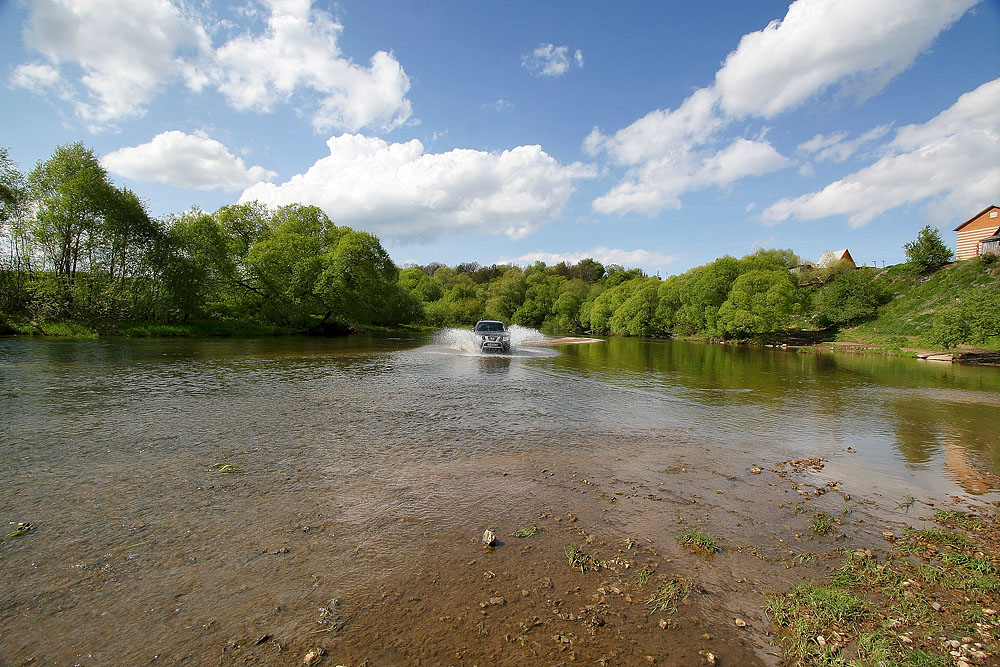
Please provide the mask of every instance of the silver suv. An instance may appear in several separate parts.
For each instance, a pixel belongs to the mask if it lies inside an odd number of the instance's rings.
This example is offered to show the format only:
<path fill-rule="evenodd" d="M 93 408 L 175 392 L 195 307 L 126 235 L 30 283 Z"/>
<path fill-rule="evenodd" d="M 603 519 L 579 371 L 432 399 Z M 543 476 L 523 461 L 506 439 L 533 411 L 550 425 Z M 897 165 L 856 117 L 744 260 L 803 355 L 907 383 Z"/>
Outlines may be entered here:
<path fill-rule="evenodd" d="M 510 335 L 504 323 L 499 321 L 482 320 L 477 322 L 473 330 L 478 346 L 481 351 L 490 351 L 509 352 L 511 346 L 510 339 Z"/>

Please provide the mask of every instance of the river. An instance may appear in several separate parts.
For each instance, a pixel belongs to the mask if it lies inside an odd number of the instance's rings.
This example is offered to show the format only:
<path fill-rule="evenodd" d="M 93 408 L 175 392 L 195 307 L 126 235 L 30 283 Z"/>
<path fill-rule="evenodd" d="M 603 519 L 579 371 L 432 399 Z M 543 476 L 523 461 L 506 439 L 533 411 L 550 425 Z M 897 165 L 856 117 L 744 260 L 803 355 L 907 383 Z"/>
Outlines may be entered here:
<path fill-rule="evenodd" d="M 627 664 L 638 656 L 676 665 L 697 657 L 701 640 L 680 628 L 638 633 L 625 629 L 657 620 L 635 609 L 629 594 L 606 593 L 624 573 L 597 575 L 567 569 L 563 552 L 571 539 L 631 562 L 680 571 L 710 592 L 682 611 L 703 628 L 717 627 L 736 612 L 753 619 L 762 586 L 731 584 L 753 568 L 736 553 L 782 549 L 797 531 L 784 474 L 802 460 L 820 461 L 795 482 L 837 489 L 808 501 L 832 511 L 856 503 L 852 539 L 876 541 L 879 526 L 917 506 L 961 497 L 975 506 L 1000 499 L 1000 370 L 877 356 L 836 355 L 659 340 L 613 339 L 589 344 L 538 346 L 541 336 L 524 330 L 511 355 L 476 355 L 457 332 L 369 334 L 338 338 L 95 340 L 0 339 L 0 525 L 5 535 L 19 522 L 31 522 L 31 531 L 0 543 L 0 664 L 240 663 L 301 664 L 311 650 L 330 664 L 466 664 L 567 659 Z M 762 620 L 753 634 L 708 631 L 715 654 L 754 665 L 775 662 Z M 714 530 L 727 548 L 712 563 L 690 559 L 672 540 L 679 526 L 696 522 Z M 478 538 L 487 526 L 502 536 L 496 549 L 483 549 Z M 511 532 L 537 523 L 539 535 L 516 539 Z M 574 605 L 594 622 L 583 630 Z M 221 475 L 224 462 L 240 470 Z"/>

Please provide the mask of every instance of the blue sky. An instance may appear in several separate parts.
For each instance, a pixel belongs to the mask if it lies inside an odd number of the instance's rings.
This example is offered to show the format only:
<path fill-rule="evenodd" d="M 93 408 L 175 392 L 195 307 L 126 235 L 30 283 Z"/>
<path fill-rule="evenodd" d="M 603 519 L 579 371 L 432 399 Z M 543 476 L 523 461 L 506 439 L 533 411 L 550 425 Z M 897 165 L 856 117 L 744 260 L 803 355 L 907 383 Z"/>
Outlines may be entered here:
<path fill-rule="evenodd" d="M 952 228 L 1000 198 L 1000 46 L 1000 4 L 995 0 L 857 0 L 612 2 L 403 2 L 276 0 L 202 2 L 191 0 L 0 0 L 3 94 L 0 141 L 25 171 L 61 144 L 80 140 L 97 152 L 114 182 L 135 190 L 158 216 L 257 198 L 273 206 L 294 202 L 320 205 L 335 222 L 376 233 L 397 263 L 574 261 L 589 256 L 667 276 L 727 254 L 740 256 L 760 247 L 788 247 L 813 260 L 825 250 L 847 247 L 858 262 L 896 263 L 923 224 L 938 226 L 953 245 Z"/>

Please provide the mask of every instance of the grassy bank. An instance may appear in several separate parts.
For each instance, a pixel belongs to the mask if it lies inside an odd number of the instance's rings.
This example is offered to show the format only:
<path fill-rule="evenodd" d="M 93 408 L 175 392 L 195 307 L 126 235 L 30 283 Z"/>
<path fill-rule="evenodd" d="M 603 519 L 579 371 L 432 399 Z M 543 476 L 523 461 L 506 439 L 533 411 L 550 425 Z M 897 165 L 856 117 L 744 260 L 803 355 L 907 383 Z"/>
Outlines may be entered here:
<path fill-rule="evenodd" d="M 182 323 L 136 322 L 117 322 L 85 323 L 70 321 L 59 321 L 55 322 L 30 320 L 23 318 L 8 318 L 0 321 L 0 335 L 51 336 L 75 338 L 97 338 L 103 336 L 118 336 L 139 338 L 160 337 L 204 337 L 208 336 L 247 337 L 296 334 L 302 331 L 288 327 L 280 327 L 235 320 L 192 320 Z"/>
<path fill-rule="evenodd" d="M 892 295 L 891 300 L 880 308 L 876 318 L 852 328 L 840 331 L 833 340 L 846 343 L 857 343 L 891 352 L 905 353 L 904 348 L 942 349 L 941 345 L 933 336 L 935 317 L 939 311 L 962 299 L 973 290 L 984 287 L 995 289 L 1000 299 L 1000 262 L 988 262 L 977 259 L 953 263 L 928 276 L 916 275 L 903 264 L 890 267 L 881 272 L 877 279 L 888 287 Z M 1000 336 L 994 336 L 978 347 L 990 350 L 1000 350 Z"/>
<path fill-rule="evenodd" d="M 930 520 L 939 525 L 925 529 L 905 528 L 901 535 L 889 530 L 883 535 L 892 547 L 878 552 L 868 549 L 843 549 L 841 566 L 824 582 L 805 582 L 769 600 L 765 610 L 778 628 L 778 638 L 786 659 L 801 665 L 878 665 L 947 666 L 953 664 L 987 664 L 992 657 L 988 644 L 996 630 L 996 602 L 1000 589 L 1000 573 L 994 555 L 998 547 L 997 521 L 966 512 L 938 510 Z"/>

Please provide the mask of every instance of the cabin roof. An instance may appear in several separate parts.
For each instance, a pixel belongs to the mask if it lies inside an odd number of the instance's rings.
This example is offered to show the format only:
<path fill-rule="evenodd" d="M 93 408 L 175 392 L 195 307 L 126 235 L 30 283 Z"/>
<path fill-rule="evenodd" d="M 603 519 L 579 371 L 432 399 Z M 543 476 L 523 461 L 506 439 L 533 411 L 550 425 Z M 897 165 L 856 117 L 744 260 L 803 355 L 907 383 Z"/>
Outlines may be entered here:
<path fill-rule="evenodd" d="M 848 249 L 845 249 L 825 251 L 820 258 L 817 263 L 818 266 L 824 267 L 830 263 L 844 258 L 848 253 Z"/>
<path fill-rule="evenodd" d="M 996 205 L 990 205 L 985 208 L 981 211 L 976 214 L 969 219 L 958 226 L 953 231 L 957 232 L 991 210 L 1000 208 Z"/>

